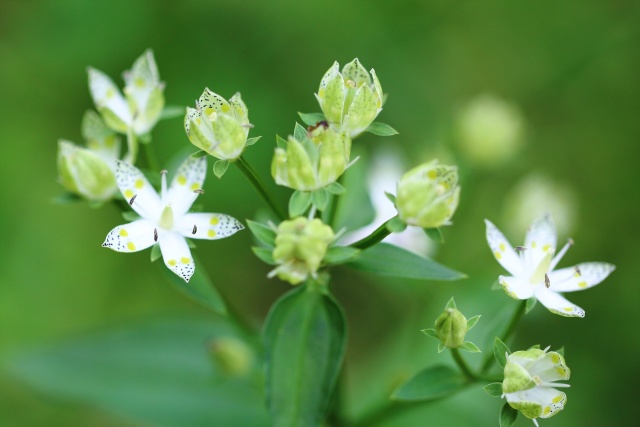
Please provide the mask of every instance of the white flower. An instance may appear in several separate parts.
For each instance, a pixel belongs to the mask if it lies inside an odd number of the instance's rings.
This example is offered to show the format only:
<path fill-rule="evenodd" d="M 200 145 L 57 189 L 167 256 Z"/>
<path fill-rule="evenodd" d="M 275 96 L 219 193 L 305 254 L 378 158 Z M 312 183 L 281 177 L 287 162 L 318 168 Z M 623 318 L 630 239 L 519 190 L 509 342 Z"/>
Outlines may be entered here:
<path fill-rule="evenodd" d="M 501 232 L 490 221 L 485 220 L 487 227 L 486 234 L 489 245 L 496 259 L 513 276 L 500 276 L 499 281 L 504 290 L 513 298 L 522 300 L 534 297 L 553 313 L 568 317 L 584 317 L 586 311 L 565 299 L 559 292 L 569 292 L 587 289 L 598 284 L 608 276 L 616 267 L 612 264 L 597 262 L 582 263 L 572 267 L 554 270 L 560 260 L 573 243 L 571 239 L 556 255 L 557 234 L 555 225 L 550 215 L 546 214 L 542 217 L 534 221 L 527 231 L 524 246 L 513 248 Z"/>
<path fill-rule="evenodd" d="M 503 394 L 510 406 L 517 410 L 521 411 L 523 415 L 533 420 L 534 424 L 538 426 L 536 418 L 548 418 L 556 414 L 563 409 L 567 401 L 566 394 L 553 388 L 569 387 L 569 385 L 555 382 L 561 380 L 568 380 L 570 376 L 570 371 L 565 362 L 563 356 L 556 352 L 547 352 L 548 348 L 544 350 L 534 348 L 526 351 L 518 351 L 507 356 L 507 362 L 504 369 Z"/>
<path fill-rule="evenodd" d="M 160 196 L 137 168 L 120 160 L 116 166 L 116 181 L 121 193 L 141 218 L 128 224 L 118 226 L 109 232 L 102 246 L 107 247 L 119 252 L 137 252 L 158 243 L 165 263 L 165 266 L 188 282 L 196 269 L 185 237 L 212 240 L 227 237 L 244 228 L 239 221 L 225 214 L 213 213 L 186 213 L 200 193 L 206 174 L 206 156 L 196 159 L 189 157 L 179 168 L 170 186 L 167 191 L 166 174 L 162 175 L 162 188 Z"/>

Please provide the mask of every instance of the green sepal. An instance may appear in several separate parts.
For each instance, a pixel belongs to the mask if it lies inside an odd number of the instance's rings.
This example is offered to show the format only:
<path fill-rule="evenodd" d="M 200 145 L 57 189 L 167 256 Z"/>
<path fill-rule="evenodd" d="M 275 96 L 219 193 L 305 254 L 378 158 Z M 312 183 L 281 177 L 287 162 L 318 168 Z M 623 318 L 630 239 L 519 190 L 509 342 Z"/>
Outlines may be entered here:
<path fill-rule="evenodd" d="M 458 370 L 445 366 L 432 366 L 419 372 L 393 392 L 391 398 L 400 401 L 426 401 L 444 398 L 454 393 L 467 384 L 467 380 Z"/>
<path fill-rule="evenodd" d="M 342 264 L 353 260 L 361 251 L 355 248 L 348 246 L 333 246 L 328 249 L 322 262 L 326 265 L 333 265 Z"/>
<path fill-rule="evenodd" d="M 178 106 L 172 105 L 174 106 L 165 105 L 160 114 L 158 119 L 159 121 L 169 119 L 180 117 L 185 117 L 185 107 Z"/>
<path fill-rule="evenodd" d="M 505 343 L 497 337 L 495 337 L 493 347 L 493 353 L 496 360 L 499 365 L 503 368 L 505 367 L 507 359 L 506 360 L 506 355 L 511 353 L 509 349 Z"/>
<path fill-rule="evenodd" d="M 499 281 L 500 280 L 497 280 L 493 282 L 490 288 L 490 290 L 494 291 L 497 290 L 501 290 L 503 289 Z"/>
<path fill-rule="evenodd" d="M 276 231 L 271 228 L 267 226 L 251 220 L 247 220 L 248 227 L 251 231 L 257 240 L 266 246 L 272 248 L 275 246 Z"/>
<path fill-rule="evenodd" d="M 252 137 L 247 139 L 246 142 L 245 146 L 250 146 L 256 143 L 261 137 L 262 136 L 258 136 L 256 137 Z"/>
<path fill-rule="evenodd" d="M 287 146 L 287 141 L 278 135 L 276 135 L 276 143 L 277 147 L 282 149 L 286 150 Z"/>
<path fill-rule="evenodd" d="M 395 195 L 391 193 L 387 192 L 384 192 L 385 195 L 394 205 L 395 206 L 397 200 Z"/>
<path fill-rule="evenodd" d="M 158 260 L 162 255 L 162 253 L 159 244 L 154 244 L 152 247 L 150 254 L 150 260 L 152 263 Z"/>
<path fill-rule="evenodd" d="M 79 196 L 73 193 L 69 192 L 64 192 L 59 195 L 51 199 L 51 202 L 55 204 L 63 205 L 70 204 L 82 201 L 83 199 Z"/>
<path fill-rule="evenodd" d="M 469 341 L 465 341 L 463 344 L 458 347 L 461 351 L 462 350 L 473 353 L 481 353 L 481 350 L 473 343 Z"/>
<path fill-rule="evenodd" d="M 224 175 L 228 168 L 230 161 L 227 159 L 223 160 L 219 160 L 214 163 L 213 167 L 213 171 L 214 175 L 218 178 L 222 178 L 223 174 Z"/>
<path fill-rule="evenodd" d="M 489 395 L 493 397 L 501 397 L 503 393 L 502 387 L 502 383 L 500 382 L 496 382 L 488 384 L 482 388 Z"/>
<path fill-rule="evenodd" d="M 436 330 L 432 328 L 428 328 L 426 329 L 422 329 L 421 332 L 430 337 L 438 339 Z"/>
<path fill-rule="evenodd" d="M 208 153 L 207 152 L 203 150 L 200 150 L 190 155 L 190 157 L 195 159 L 203 157 L 208 155 Z"/>
<path fill-rule="evenodd" d="M 294 131 L 293 137 L 301 143 L 305 141 L 305 139 L 308 139 L 308 134 L 307 129 L 298 123 L 296 122 L 295 126 Z"/>
<path fill-rule="evenodd" d="M 390 136 L 398 134 L 396 130 L 389 125 L 381 122 L 374 122 L 365 129 L 366 132 L 369 132 L 379 136 Z"/>
<path fill-rule="evenodd" d="M 563 346 L 559 348 L 560 349 L 554 350 L 554 351 L 564 357 L 565 355 L 565 347 Z"/>
<path fill-rule="evenodd" d="M 147 132 L 147 133 L 139 135 L 137 137 L 141 144 L 148 144 L 152 142 L 151 132 Z"/>
<path fill-rule="evenodd" d="M 447 349 L 447 347 L 441 343 L 440 344 L 439 342 L 437 350 L 439 354 L 440 353 Z"/>
<path fill-rule="evenodd" d="M 313 126 L 317 124 L 319 122 L 326 121 L 325 116 L 321 113 L 306 113 L 298 112 L 298 114 L 303 122 L 304 123 L 309 126 Z"/>
<path fill-rule="evenodd" d="M 259 259 L 267 264 L 271 265 L 275 265 L 277 264 L 273 258 L 273 253 L 272 249 L 263 247 L 257 247 L 253 246 L 255 247 L 250 247 L 253 252 Z"/>
<path fill-rule="evenodd" d="M 510 406 L 507 402 L 502 407 L 500 412 L 499 421 L 499 427 L 510 427 L 514 425 L 517 419 L 518 415 L 518 411 Z"/>
<path fill-rule="evenodd" d="M 125 211 L 121 213 L 121 214 L 123 218 L 124 219 L 129 222 L 132 222 L 141 219 L 141 218 L 136 212 L 132 211 Z"/>
<path fill-rule="evenodd" d="M 532 298 L 527 299 L 525 307 L 525 314 L 529 313 L 535 306 L 537 302 L 537 299 L 534 297 L 530 297 Z"/>
<path fill-rule="evenodd" d="M 438 228 L 425 228 L 423 229 L 426 235 L 433 241 L 440 243 L 444 243 L 444 238 L 440 229 Z"/>
<path fill-rule="evenodd" d="M 394 217 L 387 222 L 386 226 L 387 230 L 391 232 L 392 233 L 398 233 L 402 232 L 407 228 L 407 224 L 398 217 Z"/>
<path fill-rule="evenodd" d="M 192 240 L 187 238 L 188 239 L 185 239 L 189 248 L 192 249 L 196 249 L 197 247 L 196 243 Z"/>
<path fill-rule="evenodd" d="M 457 309 L 457 306 L 455 302 L 454 297 L 451 297 L 446 304 L 444 309 L 446 310 L 449 309 Z"/>
<path fill-rule="evenodd" d="M 304 214 L 311 205 L 311 192 L 294 191 L 289 200 L 288 208 L 290 217 L 293 218 Z"/>
<path fill-rule="evenodd" d="M 318 210 L 323 211 L 325 210 L 328 204 L 329 200 L 329 194 L 326 189 L 322 188 L 311 192 L 311 202 L 315 205 Z"/>
<path fill-rule="evenodd" d="M 479 320 L 481 316 L 482 315 L 477 315 L 467 320 L 467 332 L 471 330 L 477 323 Z"/>
<path fill-rule="evenodd" d="M 326 187 L 326 189 L 330 194 L 337 195 L 341 195 L 345 193 L 346 193 L 346 189 L 341 184 L 337 182 L 333 182 Z"/>

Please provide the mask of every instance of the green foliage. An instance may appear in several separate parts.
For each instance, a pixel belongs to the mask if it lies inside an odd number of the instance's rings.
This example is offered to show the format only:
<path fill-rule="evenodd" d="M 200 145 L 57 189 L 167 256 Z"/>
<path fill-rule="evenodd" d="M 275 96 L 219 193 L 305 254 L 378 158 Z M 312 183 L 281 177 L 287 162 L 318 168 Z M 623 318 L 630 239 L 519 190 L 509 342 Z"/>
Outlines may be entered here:
<path fill-rule="evenodd" d="M 477 315 L 467 320 L 467 331 L 469 331 L 476 325 L 479 320 L 481 316 L 482 315 Z"/>
<path fill-rule="evenodd" d="M 526 300 L 525 314 L 529 313 L 535 306 L 537 303 L 537 298 L 533 297 Z"/>
<path fill-rule="evenodd" d="M 440 229 L 441 228 L 426 228 L 424 229 L 423 229 L 426 235 L 432 240 L 439 243 L 444 243 L 444 238 Z"/>
<path fill-rule="evenodd" d="M 343 360 L 346 344 L 346 325 L 343 311 L 334 298 L 311 284 L 293 289 L 281 298 L 272 306 L 266 321 L 263 335 L 265 350 L 266 388 L 267 401 L 274 426 L 319 426 L 324 419 Z"/>
<path fill-rule="evenodd" d="M 467 385 L 467 381 L 463 375 L 453 368 L 445 366 L 432 366 L 421 371 L 397 389 L 392 395 L 392 399 L 402 401 L 428 401 L 443 398 L 454 393 Z"/>
<path fill-rule="evenodd" d="M 497 337 L 495 337 L 493 347 L 493 353 L 496 360 L 499 365 L 504 368 L 506 364 L 506 355 L 511 353 L 509 349 L 505 343 Z"/>
<path fill-rule="evenodd" d="M 374 122 L 364 131 L 372 133 L 379 136 L 391 136 L 399 133 L 389 125 L 384 123 L 378 122 Z"/>
<path fill-rule="evenodd" d="M 518 411 L 510 406 L 507 402 L 502 406 L 499 418 L 499 427 L 510 427 L 514 425 L 518 415 Z"/>
<path fill-rule="evenodd" d="M 329 202 L 329 194 L 326 189 L 322 188 L 311 192 L 311 202 L 315 205 L 318 210 L 323 211 L 326 209 Z"/>
<path fill-rule="evenodd" d="M 304 214 L 311 205 L 311 192 L 294 191 L 291 196 L 289 200 L 288 211 L 289 209 L 289 216 L 292 218 Z"/>
<path fill-rule="evenodd" d="M 214 163 L 213 167 L 213 171 L 214 175 L 218 178 L 222 178 L 223 174 L 224 175 L 228 168 L 230 161 L 226 159 L 224 160 L 218 160 Z"/>
<path fill-rule="evenodd" d="M 392 233 L 399 233 L 403 231 L 407 228 L 407 224 L 403 222 L 400 218 L 396 217 L 395 217 L 388 221 L 386 225 L 387 229 L 388 230 Z"/>
<path fill-rule="evenodd" d="M 458 349 L 473 353 L 479 353 L 482 351 L 475 344 L 469 341 L 467 341 L 458 347 Z"/>
<path fill-rule="evenodd" d="M 306 113 L 298 112 L 298 114 L 304 123 L 309 126 L 313 126 L 317 124 L 317 123 L 325 120 L 324 114 L 320 113 Z"/>
<path fill-rule="evenodd" d="M 502 389 L 502 383 L 500 382 L 495 382 L 487 385 L 483 387 L 483 390 L 489 395 L 493 397 L 501 397 L 503 392 Z"/>
<path fill-rule="evenodd" d="M 200 150 L 190 155 L 193 158 L 198 158 L 203 157 L 208 155 L 208 153 L 207 152 L 203 150 Z"/>
<path fill-rule="evenodd" d="M 334 246 L 329 248 L 323 260 L 324 264 L 329 265 L 333 265 L 342 264 L 351 261 L 356 258 L 361 251 L 355 248 L 348 246 Z"/>
<path fill-rule="evenodd" d="M 247 220 L 247 224 L 254 236 L 259 242 L 268 247 L 273 248 L 275 244 L 276 231 L 271 228 L 267 226 L 251 220 Z"/>
<path fill-rule="evenodd" d="M 256 136 L 258 137 L 252 137 L 247 139 L 245 145 L 248 146 L 254 145 L 254 144 L 260 140 L 261 136 Z"/>
<path fill-rule="evenodd" d="M 277 264 L 273 258 L 273 250 L 269 248 L 261 247 L 252 247 L 252 252 L 261 260 L 267 264 L 271 265 L 275 265 Z"/>
<path fill-rule="evenodd" d="M 162 253 L 160 249 L 160 245 L 156 244 L 152 246 L 150 253 L 150 260 L 152 263 L 156 261 L 160 258 L 162 257 Z"/>

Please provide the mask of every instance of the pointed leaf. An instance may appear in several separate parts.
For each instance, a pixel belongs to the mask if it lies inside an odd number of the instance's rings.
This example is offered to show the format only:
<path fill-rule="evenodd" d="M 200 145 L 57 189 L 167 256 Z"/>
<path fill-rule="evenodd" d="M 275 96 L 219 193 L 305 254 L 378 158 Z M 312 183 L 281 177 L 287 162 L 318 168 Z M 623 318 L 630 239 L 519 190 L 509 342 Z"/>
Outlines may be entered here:
<path fill-rule="evenodd" d="M 391 193 L 387 192 L 384 192 L 385 196 L 394 204 L 394 207 L 396 204 L 396 200 L 397 202 L 396 196 Z"/>
<path fill-rule="evenodd" d="M 322 189 L 316 190 L 311 193 L 311 200 L 318 210 L 323 211 L 325 210 L 328 204 L 329 200 L 329 195 L 326 189 Z"/>
<path fill-rule="evenodd" d="M 564 357 L 565 355 L 565 347 L 563 346 L 558 349 L 556 350 L 553 350 Z"/>
<path fill-rule="evenodd" d="M 537 299 L 534 297 L 527 299 L 525 309 L 525 314 L 529 313 L 535 306 L 537 302 Z"/>
<path fill-rule="evenodd" d="M 363 251 L 356 260 L 347 264 L 352 268 L 382 275 L 414 279 L 429 280 L 440 280 L 444 281 L 457 280 L 467 277 L 462 273 L 458 272 L 442 265 L 428 258 L 425 258 L 395 246 L 383 243 L 380 243 Z"/>
<path fill-rule="evenodd" d="M 341 184 L 337 182 L 333 182 L 328 186 L 326 188 L 329 193 L 336 195 L 340 195 L 345 193 L 346 189 Z"/>
<path fill-rule="evenodd" d="M 365 131 L 372 133 L 379 136 L 390 136 L 398 134 L 398 132 L 390 126 L 384 123 L 378 122 L 373 122 Z"/>
<path fill-rule="evenodd" d="M 258 136 L 256 137 L 248 138 L 246 141 L 246 146 L 250 146 L 255 144 L 261 137 L 262 136 Z"/>
<path fill-rule="evenodd" d="M 503 392 L 502 389 L 502 383 L 500 382 L 495 382 L 487 385 L 483 387 L 483 390 L 489 395 L 493 397 L 501 397 Z"/>
<path fill-rule="evenodd" d="M 445 310 L 450 309 L 457 309 L 457 306 L 455 302 L 454 297 L 451 297 L 450 299 L 445 306 Z"/>
<path fill-rule="evenodd" d="M 287 141 L 278 135 L 276 135 L 276 143 L 278 148 L 285 149 L 287 148 Z"/>
<path fill-rule="evenodd" d="M 159 259 L 162 255 L 162 253 L 158 244 L 154 244 L 156 245 L 153 245 L 151 250 L 150 259 L 152 263 Z"/>
<path fill-rule="evenodd" d="M 437 338 L 437 332 L 432 328 L 427 328 L 429 329 L 424 329 L 420 331 L 424 333 L 424 334 L 430 337 Z"/>
<path fill-rule="evenodd" d="M 444 243 L 444 239 L 440 229 L 438 228 L 426 228 L 424 229 L 423 229 L 427 236 L 432 240 L 439 243 Z"/>
<path fill-rule="evenodd" d="M 298 123 L 296 123 L 294 130 L 294 135 L 293 133 L 294 138 L 300 142 L 304 142 L 306 138 L 307 140 L 308 138 L 308 134 L 307 129 Z"/>
<path fill-rule="evenodd" d="M 299 216 L 304 214 L 311 205 L 311 192 L 294 191 L 290 198 L 288 207 L 289 215 L 291 218 Z"/>
<path fill-rule="evenodd" d="M 273 248 L 275 244 L 276 231 L 267 226 L 251 220 L 247 220 L 248 227 L 251 231 L 257 240 L 262 243 L 268 247 Z"/>
<path fill-rule="evenodd" d="M 313 126 L 317 124 L 319 122 L 324 121 L 326 120 L 323 114 L 321 113 L 306 113 L 298 112 L 298 114 L 303 122 L 307 125 L 309 126 Z"/>
<path fill-rule="evenodd" d="M 518 415 L 518 411 L 510 406 L 507 402 L 502 407 L 500 414 L 499 421 L 499 427 L 510 427 L 514 425 Z"/>
<path fill-rule="evenodd" d="M 186 108 L 181 106 L 176 106 L 166 105 L 161 112 L 158 120 L 163 120 L 181 117 L 185 117 Z"/>
<path fill-rule="evenodd" d="M 481 316 L 482 315 L 477 315 L 467 320 L 467 332 L 471 330 L 477 323 L 479 320 Z"/>
<path fill-rule="evenodd" d="M 200 150 L 190 155 L 190 157 L 195 159 L 198 158 L 203 157 L 209 154 L 206 151 L 202 150 Z"/>
<path fill-rule="evenodd" d="M 432 366 L 421 371 L 397 389 L 391 396 L 393 400 L 410 401 L 427 401 L 442 398 L 451 395 L 466 385 L 467 381 L 461 373 L 451 367 L 443 366 Z"/>
<path fill-rule="evenodd" d="M 163 273 L 170 283 L 191 298 L 217 313 L 225 316 L 227 312 L 225 303 L 218 291 L 214 286 L 205 269 L 204 264 L 194 259 L 196 266 L 194 273 L 189 282 L 185 282 L 185 280 L 172 272 L 162 263 L 158 263 Z"/>
<path fill-rule="evenodd" d="M 503 342 L 496 336 L 494 340 L 493 350 L 494 356 L 497 362 L 503 369 L 506 364 L 506 354 L 511 354 L 509 349 L 504 342 Z"/>
<path fill-rule="evenodd" d="M 229 164 L 229 160 L 219 160 L 214 163 L 213 168 L 214 175 L 218 178 L 220 178 L 224 175 L 228 168 Z"/>
<path fill-rule="evenodd" d="M 333 246 L 328 249 L 326 253 L 323 261 L 325 265 L 333 265 L 342 264 L 350 261 L 354 259 L 361 251 L 355 248 L 348 246 Z"/>
<path fill-rule="evenodd" d="M 254 254 L 261 260 L 267 264 L 271 265 L 275 265 L 278 264 L 274 261 L 272 253 L 273 253 L 272 249 L 268 248 L 260 247 L 253 247 L 251 248 Z"/>
<path fill-rule="evenodd" d="M 439 354 L 440 353 L 441 353 L 447 349 L 447 348 L 444 344 L 440 343 L 439 342 L 437 350 Z"/>
<path fill-rule="evenodd" d="M 342 309 L 332 297 L 309 285 L 297 287 L 278 300 L 271 309 L 267 318 L 263 336 L 265 348 L 266 384 L 267 403 L 271 413 L 274 426 L 319 426 L 324 419 L 342 362 L 346 345 L 346 325 Z"/>
<path fill-rule="evenodd" d="M 480 353 L 481 351 L 475 344 L 469 341 L 465 341 L 460 347 L 459 345 L 459 349 L 469 352 L 474 353 Z"/>

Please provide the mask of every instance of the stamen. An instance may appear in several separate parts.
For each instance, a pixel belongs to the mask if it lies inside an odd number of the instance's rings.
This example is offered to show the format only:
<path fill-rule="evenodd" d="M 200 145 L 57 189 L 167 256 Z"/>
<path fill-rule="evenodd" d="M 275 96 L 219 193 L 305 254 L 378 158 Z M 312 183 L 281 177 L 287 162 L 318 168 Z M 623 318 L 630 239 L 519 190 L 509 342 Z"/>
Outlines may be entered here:
<path fill-rule="evenodd" d="M 248 124 L 242 124 L 241 127 L 246 128 L 250 128 L 248 129 L 254 128 L 254 125 L 250 123 L 246 123 Z"/>
<path fill-rule="evenodd" d="M 167 181 L 166 183 L 167 170 L 162 169 L 160 173 L 161 175 L 161 199 L 164 203 L 165 196 L 167 192 Z"/>
<path fill-rule="evenodd" d="M 548 288 L 550 287 L 550 280 L 548 276 L 549 275 L 545 273 L 544 277 L 545 287 Z"/>
<path fill-rule="evenodd" d="M 200 110 L 200 105 L 198 100 L 196 100 L 195 103 L 196 109 L 199 110 Z"/>
<path fill-rule="evenodd" d="M 581 271 L 579 267 L 580 266 L 576 266 L 574 267 L 576 272 L 580 277 L 582 275 Z"/>
<path fill-rule="evenodd" d="M 200 195 L 205 193 L 206 192 L 202 189 L 197 189 L 193 191 L 194 193 L 199 194 L 200 194 Z"/>
<path fill-rule="evenodd" d="M 197 225 L 194 224 L 192 232 L 192 233 L 194 236 L 197 232 Z"/>
<path fill-rule="evenodd" d="M 556 266 L 561 259 L 568 250 L 574 243 L 573 239 L 568 239 L 567 243 L 564 246 L 556 255 L 553 259 L 550 266 L 550 271 L 554 270 Z"/>
<path fill-rule="evenodd" d="M 134 194 L 132 198 L 131 198 L 129 202 L 130 206 L 132 206 L 134 202 L 137 197 L 137 194 Z"/>
<path fill-rule="evenodd" d="M 517 246 L 514 248 L 516 252 L 520 253 L 526 251 L 527 249 L 526 247 L 522 246 Z"/>
<path fill-rule="evenodd" d="M 158 240 L 158 233 L 157 228 L 154 228 L 154 242 L 157 242 Z"/>

